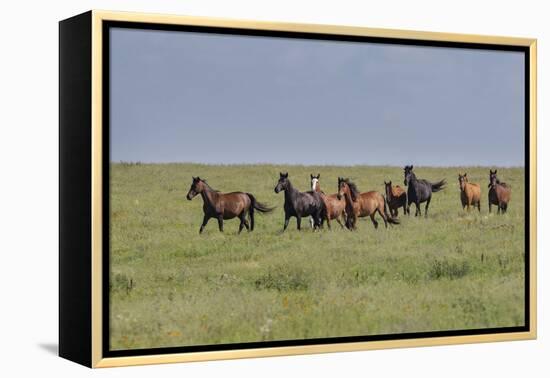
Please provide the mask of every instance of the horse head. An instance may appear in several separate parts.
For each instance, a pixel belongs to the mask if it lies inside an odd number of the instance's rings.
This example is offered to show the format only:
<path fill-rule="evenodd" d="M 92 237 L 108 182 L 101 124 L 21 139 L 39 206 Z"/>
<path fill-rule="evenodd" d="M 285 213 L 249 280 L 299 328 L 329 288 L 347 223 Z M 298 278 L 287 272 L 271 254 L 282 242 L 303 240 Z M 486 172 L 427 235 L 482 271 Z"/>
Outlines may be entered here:
<path fill-rule="evenodd" d="M 389 200 L 392 196 L 392 182 L 391 180 L 388 182 L 384 181 L 385 187 L 386 198 L 389 202 Z"/>
<path fill-rule="evenodd" d="M 320 181 L 319 183 L 320 174 L 317 174 L 317 176 L 310 174 L 311 184 L 311 190 L 314 191 L 320 191 Z"/>
<path fill-rule="evenodd" d="M 342 198 L 342 197 L 345 193 L 345 191 L 343 187 L 344 181 L 345 180 L 341 177 L 338 177 L 338 190 L 337 197 L 340 201 Z"/>
<path fill-rule="evenodd" d="M 415 176 L 413 172 L 413 165 L 409 165 L 411 166 L 405 166 L 404 169 L 404 185 L 407 186 L 408 184 Z"/>
<path fill-rule="evenodd" d="M 188 200 L 192 200 L 197 194 L 201 193 L 204 189 L 204 185 L 203 181 L 200 177 L 196 176 L 198 177 L 193 177 L 193 180 L 187 195 L 186 197 Z"/>
<path fill-rule="evenodd" d="M 459 186 L 461 190 L 465 190 L 466 184 L 468 182 L 467 173 L 464 173 L 464 175 L 461 175 L 459 172 L 458 176 Z"/>
<path fill-rule="evenodd" d="M 338 192 L 338 198 L 341 199 L 341 197 L 347 194 L 349 194 L 353 202 L 354 201 L 358 198 L 357 197 L 358 193 L 355 184 L 354 184 L 348 179 L 346 179 L 339 177 Z"/>
<path fill-rule="evenodd" d="M 289 182 L 288 177 L 288 172 L 284 173 L 280 172 L 280 177 L 276 186 L 274 189 L 275 193 L 278 193 L 283 190 L 286 190 L 288 187 Z"/>
<path fill-rule="evenodd" d="M 499 181 L 497 177 L 497 170 L 490 170 L 489 181 L 489 183 L 488 187 L 494 187 L 497 183 L 498 185 Z"/>

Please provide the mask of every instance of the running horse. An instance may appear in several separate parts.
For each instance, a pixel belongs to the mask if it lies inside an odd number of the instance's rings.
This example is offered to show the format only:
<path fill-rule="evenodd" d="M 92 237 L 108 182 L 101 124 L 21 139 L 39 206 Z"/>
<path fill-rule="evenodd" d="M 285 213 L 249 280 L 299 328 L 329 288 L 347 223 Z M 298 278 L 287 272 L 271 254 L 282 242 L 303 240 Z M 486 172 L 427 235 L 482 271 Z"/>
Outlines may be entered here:
<path fill-rule="evenodd" d="M 415 174 L 413 171 L 413 165 L 409 166 L 405 166 L 404 171 L 404 185 L 408 186 L 407 195 L 407 214 L 410 214 L 410 209 L 411 203 L 415 203 L 416 209 L 415 216 L 421 215 L 420 203 L 426 202 L 425 211 L 425 218 L 428 214 L 428 210 L 432 195 L 434 193 L 443 189 L 446 183 L 444 179 L 436 183 L 432 183 L 424 179 L 417 179 Z"/>
<path fill-rule="evenodd" d="M 497 213 L 506 213 L 508 206 L 508 204 L 511 198 L 511 187 L 507 184 L 499 180 L 497 176 L 497 170 L 494 171 L 490 170 L 489 181 L 488 189 L 489 187 L 488 200 L 489 212 L 491 212 L 491 205 L 497 205 L 498 209 Z"/>
<path fill-rule="evenodd" d="M 384 181 L 385 186 L 386 200 L 390 213 L 392 217 L 398 217 L 398 210 L 401 206 L 403 209 L 403 213 L 407 215 L 407 194 L 405 190 L 397 185 L 392 187 L 392 181 L 388 182 Z"/>
<path fill-rule="evenodd" d="M 369 216 L 375 228 L 378 228 L 378 223 L 374 217 L 377 212 L 382 218 L 386 227 L 388 223 L 393 224 L 399 224 L 399 221 L 390 216 L 387 212 L 387 207 L 383 195 L 375 191 L 360 193 L 355 184 L 348 179 L 338 177 L 338 196 L 345 199 L 346 205 L 345 211 L 347 215 L 346 226 L 351 230 L 355 230 L 357 218 Z"/>
<path fill-rule="evenodd" d="M 290 217 L 296 217 L 297 223 L 297 229 L 301 231 L 301 221 L 302 217 L 313 216 L 314 225 L 314 229 L 318 229 L 321 228 L 323 218 L 326 218 L 326 208 L 325 203 L 321 197 L 320 193 L 314 191 L 302 192 L 294 188 L 288 177 L 288 172 L 284 173 L 280 173 L 280 177 L 274 190 L 276 194 L 281 191 L 285 191 L 285 199 L 284 206 L 285 218 L 283 232 L 287 229 Z"/>
<path fill-rule="evenodd" d="M 194 177 L 187 196 L 187 200 L 192 200 L 196 195 L 200 194 L 203 200 L 203 207 L 204 217 L 198 233 L 202 233 L 210 218 L 217 218 L 220 232 L 223 232 L 223 221 L 237 217 L 240 219 L 239 234 L 244 227 L 250 231 L 254 231 L 254 214 L 256 210 L 261 213 L 268 213 L 275 209 L 257 201 L 253 195 L 249 193 L 241 192 L 222 193 L 211 188 L 206 181 L 198 177 Z M 249 224 L 246 218 L 248 214 L 251 223 Z"/>
<path fill-rule="evenodd" d="M 314 175 L 310 173 L 312 191 L 319 193 L 325 204 L 327 211 L 327 224 L 330 230 L 330 220 L 335 219 L 340 225 L 343 229 L 344 226 L 342 222 L 343 220 L 345 223 L 345 199 L 341 198 L 338 198 L 338 193 L 327 195 L 321 190 L 320 181 L 320 174 Z M 313 228 L 313 218 L 311 218 L 311 223 Z"/>

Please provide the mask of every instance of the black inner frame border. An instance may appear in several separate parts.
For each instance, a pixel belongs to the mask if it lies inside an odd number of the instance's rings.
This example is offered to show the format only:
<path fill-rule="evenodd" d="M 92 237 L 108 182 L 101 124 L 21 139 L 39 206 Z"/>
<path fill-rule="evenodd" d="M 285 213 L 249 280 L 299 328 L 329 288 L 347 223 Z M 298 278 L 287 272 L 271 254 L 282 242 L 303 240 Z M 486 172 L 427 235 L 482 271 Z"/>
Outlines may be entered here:
<path fill-rule="evenodd" d="M 277 31 L 204 26 L 179 25 L 118 21 L 102 21 L 102 92 L 102 130 L 103 154 L 102 158 L 103 180 L 102 188 L 103 196 L 102 208 L 103 212 L 102 226 L 103 232 L 102 249 L 103 253 L 102 266 L 102 341 L 102 357 L 118 357 L 230 350 L 329 344 L 442 337 L 509 333 L 530 331 L 530 173 L 530 60 L 529 47 L 523 46 L 456 42 L 421 40 L 398 38 L 357 36 L 316 33 Z M 512 51 L 524 53 L 524 102 L 525 200 L 524 206 L 525 218 L 525 261 L 524 326 L 458 330 L 418 332 L 407 333 L 285 340 L 238 343 L 149 348 L 121 350 L 110 350 L 110 326 L 109 289 L 110 267 L 110 99 L 110 28 L 208 33 L 212 34 L 335 41 L 383 44 L 475 49 L 480 50 Z"/>

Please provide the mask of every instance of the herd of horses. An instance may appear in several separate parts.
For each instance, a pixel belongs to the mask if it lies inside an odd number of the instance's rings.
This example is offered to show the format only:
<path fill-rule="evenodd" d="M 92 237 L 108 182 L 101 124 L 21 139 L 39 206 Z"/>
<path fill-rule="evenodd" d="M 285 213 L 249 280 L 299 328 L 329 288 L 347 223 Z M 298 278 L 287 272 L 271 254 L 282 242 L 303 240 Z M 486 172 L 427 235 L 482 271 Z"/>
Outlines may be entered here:
<path fill-rule="evenodd" d="M 325 194 L 321 188 L 320 174 L 310 175 L 311 183 L 311 191 L 301 192 L 292 185 L 288 173 L 280 173 L 279 179 L 274 189 L 275 193 L 284 192 L 284 221 L 283 232 L 287 229 L 291 217 L 296 217 L 297 229 L 301 229 L 302 218 L 309 218 L 312 229 L 321 229 L 326 221 L 329 230 L 331 226 L 331 221 L 335 220 L 343 228 L 355 230 L 357 226 L 357 218 L 370 217 L 374 227 L 378 228 L 378 221 L 374 218 L 378 213 L 387 228 L 388 224 L 398 224 L 398 210 L 402 208 L 403 214 L 410 215 L 410 205 L 415 204 L 415 216 L 422 215 L 421 204 L 425 203 L 424 216 L 427 217 L 432 194 L 444 190 L 446 183 L 444 179 L 435 183 L 417 178 L 411 165 L 404 167 L 404 184 L 407 190 L 390 182 L 385 182 L 385 195 L 376 191 L 360 192 L 355 184 L 348 178 L 338 177 L 338 193 Z M 209 220 L 214 217 L 218 222 L 219 229 L 222 233 L 224 220 L 240 218 L 239 233 L 245 228 L 249 231 L 254 230 L 255 212 L 264 213 L 272 212 L 275 208 L 259 202 L 252 194 L 243 192 L 222 193 L 211 188 L 207 182 L 199 177 L 194 177 L 187 196 L 188 201 L 200 194 L 203 200 L 203 220 L 198 233 L 202 233 Z M 511 196 L 511 187 L 497 178 L 497 170 L 490 170 L 489 176 L 488 195 L 489 213 L 492 205 L 496 205 L 500 214 L 506 212 Z M 468 182 L 467 173 L 458 175 L 462 208 L 469 211 L 471 207 L 481 210 L 481 188 L 479 184 Z"/>

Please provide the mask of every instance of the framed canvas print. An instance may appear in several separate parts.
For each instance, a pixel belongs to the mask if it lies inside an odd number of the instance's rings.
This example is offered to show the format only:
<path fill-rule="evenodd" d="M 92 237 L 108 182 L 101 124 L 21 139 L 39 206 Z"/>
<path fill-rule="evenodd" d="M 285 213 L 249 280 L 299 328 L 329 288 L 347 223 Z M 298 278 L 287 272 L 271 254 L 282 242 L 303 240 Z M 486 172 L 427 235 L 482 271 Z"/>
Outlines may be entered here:
<path fill-rule="evenodd" d="M 532 39 L 376 29 L 357 27 L 259 22 L 177 16 L 91 11 L 60 22 L 60 200 L 59 355 L 89 367 L 98 367 L 526 339 L 536 338 L 536 41 Z"/>

